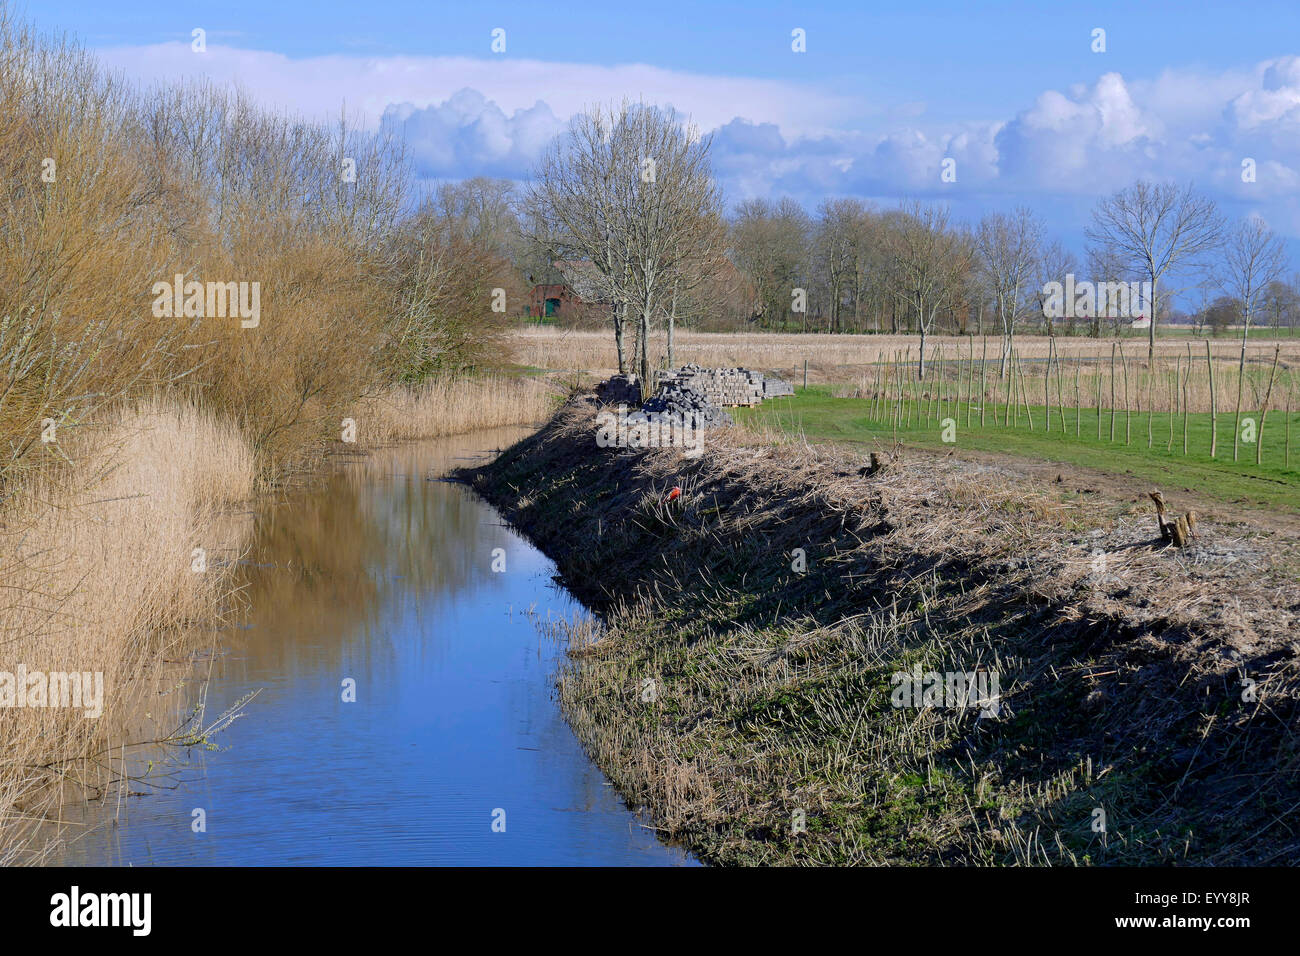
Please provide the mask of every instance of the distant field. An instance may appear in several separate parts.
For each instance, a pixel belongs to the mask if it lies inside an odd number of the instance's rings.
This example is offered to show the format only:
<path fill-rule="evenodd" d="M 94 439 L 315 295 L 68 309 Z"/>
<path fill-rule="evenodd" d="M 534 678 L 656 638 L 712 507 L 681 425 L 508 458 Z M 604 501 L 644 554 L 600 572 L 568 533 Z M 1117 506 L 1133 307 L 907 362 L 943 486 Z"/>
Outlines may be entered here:
<path fill-rule="evenodd" d="M 1279 410 L 1270 411 L 1265 425 L 1262 464 L 1255 466 L 1256 444 L 1241 443 L 1238 462 L 1233 461 L 1233 415 L 1219 412 L 1217 458 L 1210 459 L 1210 416 L 1205 413 L 1188 413 L 1185 456 L 1183 415 L 1171 416 L 1166 412 L 1115 412 L 1115 439 L 1111 440 L 1111 409 L 1064 407 L 1064 429 L 1060 407 L 1053 404 L 1051 432 L 1046 431 L 1043 404 L 1029 404 L 1033 429 L 1023 406 L 1013 414 L 1013 425 L 1005 426 L 1006 405 L 990 402 L 981 427 L 979 404 L 968 407 L 958 401 L 937 406 L 930 401 L 874 402 L 866 398 L 834 397 L 831 386 L 813 386 L 792 397 L 770 401 L 759 407 L 732 409 L 733 415 L 746 426 L 805 435 L 809 440 L 860 443 L 874 447 L 897 440 L 922 446 L 967 448 L 1097 469 L 1163 487 L 1186 487 L 1221 500 L 1300 512 L 1300 413 L 1290 413 L 1289 467 L 1286 414 Z M 941 421 L 953 419 L 955 443 L 945 446 Z M 1245 414 L 1258 419 L 1258 408 Z"/>
<path fill-rule="evenodd" d="M 918 335 L 848 335 L 760 333 L 705 333 L 679 330 L 676 336 L 674 364 L 697 363 L 704 366 L 745 367 L 782 373 L 802 381 L 803 362 L 808 361 L 810 382 L 826 383 L 849 380 L 876 363 L 893 361 L 899 352 L 914 361 L 918 354 Z M 578 369 L 605 373 L 618 367 L 612 331 L 582 331 L 535 327 L 513 331 L 510 338 L 515 363 L 542 369 Z M 1113 338 L 1062 337 L 1056 340 L 1057 353 L 1064 360 L 1110 361 Z M 933 360 L 967 359 L 972 346 L 978 360 L 985 345 L 979 337 L 927 336 L 927 355 Z M 1265 330 L 1258 330 L 1250 338 L 1250 355 L 1257 361 L 1265 355 L 1271 360 L 1274 341 L 1280 342 L 1282 366 L 1300 365 L 1300 337 L 1285 336 L 1275 339 Z M 1172 333 L 1162 329 L 1157 340 L 1157 356 L 1170 362 L 1185 356 L 1190 343 L 1195 360 L 1204 360 L 1204 338 L 1182 331 Z M 1016 350 L 1024 361 L 1041 361 L 1048 356 L 1049 340 L 1046 336 L 1017 335 Z M 1215 357 L 1226 361 L 1239 355 L 1240 339 L 1226 335 L 1209 339 Z M 1146 358 L 1146 339 L 1136 332 L 1119 340 L 1130 360 Z M 652 360 L 660 366 L 666 365 L 666 346 L 662 333 L 652 338 Z M 987 340 L 990 359 L 997 358 L 999 338 L 992 336 Z"/>

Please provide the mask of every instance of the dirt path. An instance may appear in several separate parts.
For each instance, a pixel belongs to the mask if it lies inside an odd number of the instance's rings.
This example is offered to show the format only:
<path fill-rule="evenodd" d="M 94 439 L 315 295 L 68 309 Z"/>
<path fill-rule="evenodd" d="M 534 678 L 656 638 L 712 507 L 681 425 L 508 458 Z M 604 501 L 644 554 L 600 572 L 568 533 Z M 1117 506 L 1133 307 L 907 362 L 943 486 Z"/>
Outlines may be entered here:
<path fill-rule="evenodd" d="M 907 447 L 909 452 L 935 457 L 952 457 L 993 465 L 1043 484 L 1061 484 L 1063 489 L 1112 501 L 1145 504 L 1147 491 L 1154 487 L 1150 481 L 1128 474 L 1120 474 L 1068 463 L 1026 458 L 1012 454 L 970 449 L 946 450 L 916 445 Z M 1210 521 L 1243 524 L 1264 532 L 1279 534 L 1288 539 L 1300 540 L 1300 514 L 1228 501 L 1199 492 L 1195 488 L 1178 484 L 1176 473 L 1171 472 L 1169 481 L 1157 485 L 1180 509 L 1191 508 Z"/>

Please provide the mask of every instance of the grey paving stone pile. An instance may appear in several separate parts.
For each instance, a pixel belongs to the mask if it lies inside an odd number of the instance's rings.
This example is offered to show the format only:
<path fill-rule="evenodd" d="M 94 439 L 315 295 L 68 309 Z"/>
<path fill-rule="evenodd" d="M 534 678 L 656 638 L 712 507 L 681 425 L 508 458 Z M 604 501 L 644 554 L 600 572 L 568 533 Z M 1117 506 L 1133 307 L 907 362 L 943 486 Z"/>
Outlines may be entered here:
<path fill-rule="evenodd" d="M 662 372 L 657 375 L 657 389 L 655 395 L 644 404 L 643 410 L 649 412 L 672 413 L 683 416 L 694 415 L 699 425 L 710 427 L 731 425 L 735 422 L 724 409 L 729 406 L 751 406 L 759 404 L 766 399 L 793 394 L 793 389 L 781 379 L 743 368 L 704 368 L 696 364 L 687 364 L 675 372 Z"/>

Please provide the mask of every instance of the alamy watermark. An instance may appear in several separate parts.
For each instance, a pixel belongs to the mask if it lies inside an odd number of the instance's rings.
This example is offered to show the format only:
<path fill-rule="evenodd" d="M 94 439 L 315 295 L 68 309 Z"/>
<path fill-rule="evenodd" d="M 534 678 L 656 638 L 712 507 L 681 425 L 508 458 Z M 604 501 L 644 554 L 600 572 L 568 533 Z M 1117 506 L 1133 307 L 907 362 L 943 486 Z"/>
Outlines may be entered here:
<path fill-rule="evenodd" d="M 86 719 L 95 719 L 103 715 L 103 672 L 28 671 L 25 665 L 19 664 L 16 672 L 0 671 L 0 708 L 69 708 L 84 709 Z"/>
<path fill-rule="evenodd" d="M 152 315 L 157 318 L 216 318 L 239 317 L 242 329 L 256 328 L 260 323 L 260 282 L 184 281 L 183 274 L 176 274 L 174 282 L 160 281 L 152 285 L 151 293 L 156 297 L 152 306 Z"/>
<path fill-rule="evenodd" d="M 1151 315 L 1152 282 L 1076 282 L 1073 273 L 1066 275 L 1064 283 L 1052 281 L 1045 283 L 1042 290 L 1044 296 L 1043 315 L 1052 319 L 1101 317 L 1138 319 Z"/>
<path fill-rule="evenodd" d="M 940 707 L 951 709 L 979 708 L 981 718 L 998 716 L 1000 712 L 999 672 L 985 670 L 968 672 L 962 671 L 922 671 L 920 664 L 916 664 L 911 672 L 905 671 L 895 672 L 891 677 L 891 704 L 895 709 Z"/>
<path fill-rule="evenodd" d="M 618 404 L 617 412 L 603 411 L 596 417 L 597 427 L 596 442 L 599 447 L 638 448 L 681 447 L 687 457 L 698 457 L 703 451 L 704 432 L 696 413 L 628 411 L 626 404 Z"/>

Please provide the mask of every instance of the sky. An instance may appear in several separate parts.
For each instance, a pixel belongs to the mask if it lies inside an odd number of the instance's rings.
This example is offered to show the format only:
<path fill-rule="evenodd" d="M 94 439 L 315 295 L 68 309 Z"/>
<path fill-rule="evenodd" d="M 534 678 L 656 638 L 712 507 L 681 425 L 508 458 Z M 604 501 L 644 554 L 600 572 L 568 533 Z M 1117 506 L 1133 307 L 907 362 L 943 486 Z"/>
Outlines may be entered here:
<path fill-rule="evenodd" d="M 906 197 L 947 201 L 958 219 L 975 220 L 986 210 L 1029 204 L 1077 252 L 1095 200 L 1141 178 L 1190 182 L 1216 200 L 1229 218 L 1260 216 L 1296 246 L 1300 218 L 1300 4 L 1008 2 L 709 3 L 691 2 L 446 3 L 367 0 L 177 2 L 173 0 L 61 0 L 17 4 L 14 10 L 44 32 L 68 34 L 93 50 L 110 67 L 146 82 L 201 76 L 239 85 L 266 105 L 313 117 L 336 117 L 341 107 L 370 127 L 386 123 L 402 128 L 419 176 L 435 181 L 486 175 L 520 179 L 569 117 L 586 106 L 625 97 L 671 107 L 711 135 L 714 168 L 728 203 L 790 195 L 812 210 L 825 197 L 854 196 L 888 205 Z M 193 50 L 193 30 L 205 30 L 206 51 Z M 504 51 L 493 52 L 493 30 L 504 30 Z M 804 51 L 794 50 L 795 30 L 803 31 Z"/>

